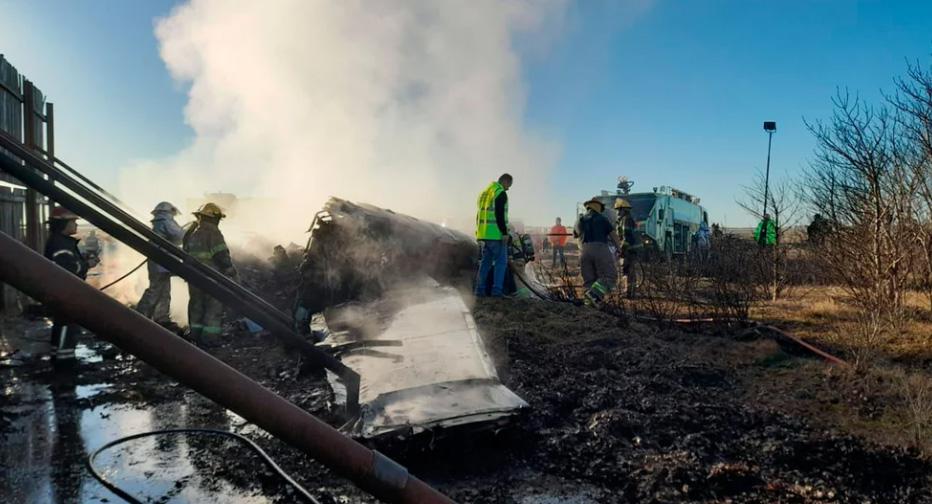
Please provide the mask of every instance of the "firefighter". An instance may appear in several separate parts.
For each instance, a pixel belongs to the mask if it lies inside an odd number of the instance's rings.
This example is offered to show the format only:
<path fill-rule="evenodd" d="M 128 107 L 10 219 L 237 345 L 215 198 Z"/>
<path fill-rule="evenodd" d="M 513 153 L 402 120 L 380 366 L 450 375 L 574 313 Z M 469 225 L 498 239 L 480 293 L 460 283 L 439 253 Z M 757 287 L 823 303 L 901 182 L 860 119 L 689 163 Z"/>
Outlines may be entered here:
<path fill-rule="evenodd" d="M 617 198 L 614 204 L 614 208 L 618 212 L 617 231 L 617 235 L 621 238 L 622 242 L 620 249 L 620 253 L 622 260 L 622 273 L 625 279 L 626 287 L 626 296 L 630 298 L 634 297 L 636 284 L 636 270 L 637 252 L 642 243 L 638 234 L 636 223 L 631 215 L 632 205 L 625 199 L 621 198 Z"/>
<path fill-rule="evenodd" d="M 99 258 L 101 252 L 99 239 L 96 234 L 96 230 L 92 229 L 83 240 L 84 255 L 89 259 L 94 257 Z"/>
<path fill-rule="evenodd" d="M 52 210 L 48 223 L 49 227 L 49 233 L 44 255 L 58 265 L 85 281 L 89 269 L 97 265 L 100 261 L 95 257 L 89 258 L 82 254 L 78 246 L 79 240 L 73 237 L 77 232 L 77 222 L 78 216 L 62 207 L 57 207 Z M 74 363 L 78 327 L 70 324 L 59 316 L 54 314 L 51 335 L 51 355 L 55 365 Z"/>
<path fill-rule="evenodd" d="M 235 279 L 237 274 L 223 236 L 218 227 L 220 220 L 226 217 L 216 204 L 207 202 L 194 213 L 198 221 L 188 230 L 183 238 L 183 249 L 195 258 L 227 276 Z M 188 318 L 191 340 L 198 344 L 215 343 L 222 331 L 223 305 L 212 297 L 189 284 L 189 293 Z"/>
<path fill-rule="evenodd" d="M 587 212 L 580 216 L 573 232 L 581 243 L 581 267 L 585 290 L 584 301 L 587 306 L 600 307 L 605 296 L 613 289 L 617 279 L 616 255 L 621 249 L 621 244 L 617 233 L 609 219 L 603 214 L 606 206 L 595 197 L 584 203 Z M 610 244 L 616 247 L 614 251 L 610 248 Z"/>
<path fill-rule="evenodd" d="M 165 326 L 171 326 L 170 312 L 171 292 L 171 273 L 163 267 L 150 260 L 147 265 L 148 271 L 149 285 L 137 304 L 137 311 L 159 324 Z M 183 228 L 175 221 L 175 217 L 179 214 L 179 210 L 169 202 L 160 202 L 152 211 L 153 218 L 151 222 L 153 231 L 158 235 L 177 246 L 181 245 L 184 234 Z"/>
<path fill-rule="evenodd" d="M 477 275 L 475 295 L 479 297 L 485 297 L 488 287 L 488 276 L 490 270 L 494 271 L 491 292 L 491 297 L 503 297 L 503 289 L 506 272 L 508 265 L 508 204 L 507 193 L 513 182 L 512 176 L 506 173 L 500 176 L 498 181 L 491 182 L 487 188 L 480 194 L 477 202 L 476 237 L 480 246 L 481 259 Z"/>

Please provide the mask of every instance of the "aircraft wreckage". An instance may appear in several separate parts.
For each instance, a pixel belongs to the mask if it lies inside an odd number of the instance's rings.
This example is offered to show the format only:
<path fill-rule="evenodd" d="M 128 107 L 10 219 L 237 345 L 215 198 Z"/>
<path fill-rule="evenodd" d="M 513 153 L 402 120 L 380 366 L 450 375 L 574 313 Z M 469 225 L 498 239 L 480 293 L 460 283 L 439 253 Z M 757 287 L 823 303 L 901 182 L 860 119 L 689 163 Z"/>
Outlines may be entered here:
<path fill-rule="evenodd" d="M 367 438 L 408 435 L 454 427 L 484 428 L 499 425 L 526 407 L 527 403 L 502 384 L 468 307 L 457 287 L 470 286 L 479 250 L 473 237 L 444 227 L 373 206 L 332 198 L 314 218 L 302 268 L 294 315 L 300 332 L 317 336 L 319 346 L 327 348 L 360 376 L 358 417 L 343 428 L 352 435 Z M 339 401 L 346 398 L 343 384 L 332 375 L 330 382 Z"/>

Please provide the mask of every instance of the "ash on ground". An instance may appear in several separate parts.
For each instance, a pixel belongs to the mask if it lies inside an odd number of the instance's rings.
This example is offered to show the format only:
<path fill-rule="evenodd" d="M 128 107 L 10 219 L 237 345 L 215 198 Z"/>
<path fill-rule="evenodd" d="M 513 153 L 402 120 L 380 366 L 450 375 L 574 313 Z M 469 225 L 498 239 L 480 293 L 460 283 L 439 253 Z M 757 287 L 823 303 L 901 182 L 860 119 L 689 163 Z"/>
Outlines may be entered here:
<path fill-rule="evenodd" d="M 932 502 L 932 463 L 913 450 L 881 446 L 822 427 L 817 428 L 804 416 L 790 416 L 748 396 L 762 380 L 773 379 L 767 368 L 775 362 L 822 382 L 834 371 L 805 356 L 787 354 L 772 340 L 737 341 L 729 337 L 658 331 L 583 307 L 530 301 L 480 300 L 472 312 L 497 362 L 504 383 L 532 406 L 506 430 L 429 436 L 375 446 L 405 464 L 410 471 L 461 502 L 494 503 L 689 502 L 884 502 L 913 503 Z M 84 464 L 88 452 L 117 437 L 155 428 L 218 427 L 241 433 L 258 442 L 286 471 L 324 503 L 371 502 L 375 500 L 304 455 L 205 400 L 133 358 L 86 334 L 82 339 L 83 357 L 76 371 L 64 378 L 39 357 L 45 328 L 40 322 L 6 321 L 0 378 L 6 386 L 0 398 L 0 493 L 24 501 L 73 502 L 114 502 L 118 499 L 91 479 Z M 306 410 L 337 426 L 342 420 L 330 411 L 332 396 L 321 375 L 267 336 L 251 334 L 230 323 L 223 344 L 208 351 Z M 250 502 L 294 502 L 292 489 L 268 476 L 254 477 L 262 463 L 246 455 L 221 474 L 211 474 L 221 459 L 241 451 L 189 442 L 198 449 L 171 456 L 196 460 L 189 470 L 200 475 L 184 482 L 222 500 Z M 287 304 L 293 264 L 277 272 L 258 261 L 244 269 L 244 279 L 279 307 Z M 135 489 L 142 495 L 157 500 L 168 483 L 154 476 Z M 30 338 L 39 346 L 22 351 Z"/>

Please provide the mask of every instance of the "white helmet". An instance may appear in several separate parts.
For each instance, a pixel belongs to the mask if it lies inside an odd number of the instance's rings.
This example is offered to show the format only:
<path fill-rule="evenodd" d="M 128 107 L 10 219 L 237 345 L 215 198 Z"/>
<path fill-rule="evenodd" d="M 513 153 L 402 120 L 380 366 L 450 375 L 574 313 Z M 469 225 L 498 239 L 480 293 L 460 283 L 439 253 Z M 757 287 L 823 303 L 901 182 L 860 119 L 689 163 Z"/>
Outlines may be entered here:
<path fill-rule="evenodd" d="M 154 215 L 160 213 L 170 213 L 174 216 L 180 213 L 178 209 L 173 205 L 170 202 L 164 201 L 156 205 L 156 206 L 151 213 Z"/>

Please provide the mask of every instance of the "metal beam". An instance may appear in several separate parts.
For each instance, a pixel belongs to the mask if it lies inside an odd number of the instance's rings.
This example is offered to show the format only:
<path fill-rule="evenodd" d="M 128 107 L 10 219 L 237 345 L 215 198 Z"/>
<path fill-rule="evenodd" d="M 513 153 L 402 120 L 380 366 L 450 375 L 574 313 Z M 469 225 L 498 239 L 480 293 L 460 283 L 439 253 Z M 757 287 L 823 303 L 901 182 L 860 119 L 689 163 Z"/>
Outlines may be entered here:
<path fill-rule="evenodd" d="M 0 132 L 0 146 L 26 161 L 26 165 L 0 153 L 0 168 L 15 176 L 23 184 L 46 195 L 122 242 L 168 270 L 264 327 L 287 345 L 300 350 L 312 364 L 328 369 L 342 378 L 347 387 L 349 416 L 355 415 L 358 402 L 359 375 L 332 356 L 322 351 L 293 331 L 290 318 L 258 296 L 183 251 L 157 234 L 106 198 L 70 177 L 8 136 Z M 50 176 L 48 180 L 35 170 L 33 165 Z"/>
<path fill-rule="evenodd" d="M 302 409 L 258 384 L 229 366 L 97 290 L 7 235 L 0 232 L 0 281 L 6 282 L 48 306 L 54 311 L 140 358 L 160 371 L 188 385 L 206 397 L 227 408 L 293 446 L 302 450 L 371 494 L 387 502 L 407 503 L 446 504 L 454 502 L 409 473 L 406 469 L 390 459 L 357 443 Z"/>

